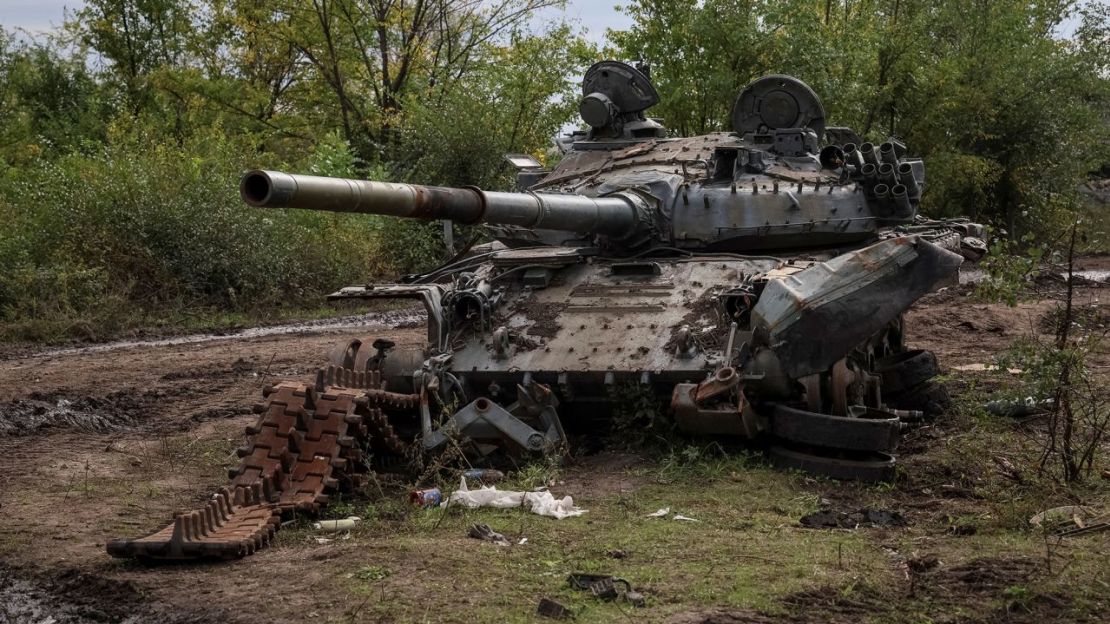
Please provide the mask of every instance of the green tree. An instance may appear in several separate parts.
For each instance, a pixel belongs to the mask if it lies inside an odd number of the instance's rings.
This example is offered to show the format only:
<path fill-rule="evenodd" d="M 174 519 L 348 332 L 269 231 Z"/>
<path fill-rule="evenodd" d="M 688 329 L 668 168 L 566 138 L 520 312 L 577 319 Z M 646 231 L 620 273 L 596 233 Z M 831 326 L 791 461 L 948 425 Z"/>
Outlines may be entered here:
<path fill-rule="evenodd" d="M 328 93 L 330 107 L 350 144 L 364 161 L 389 160 L 397 129 L 404 124 L 403 113 L 410 94 L 426 85 L 451 83 L 465 78 L 475 65 L 480 65 L 490 45 L 503 40 L 507 34 L 520 29 L 536 9 L 563 4 L 553 0 L 502 0 L 486 3 L 457 0 L 419 0 L 409 3 L 392 0 L 314 0 L 310 3 L 293 2 L 277 3 L 278 11 L 287 18 L 274 35 L 300 53 L 312 69 L 307 97 L 317 98 Z"/>
<path fill-rule="evenodd" d="M 871 141 L 897 135 L 929 163 L 929 186 L 923 210 L 934 215 L 968 214 L 995 223 L 1016 236 L 1029 231 L 1051 235 L 1060 219 L 1058 207 L 1073 200 L 1078 183 L 1105 160 L 1108 133 L 1107 8 L 1099 3 L 1083 4 L 1065 0 L 940 0 L 926 4 L 893 0 L 751 0 L 731 3 L 724 0 L 636 0 L 625 9 L 635 22 L 627 32 L 610 32 L 617 56 L 654 61 L 653 76 L 664 102 L 652 110 L 682 135 L 729 128 L 729 107 L 746 83 L 767 73 L 788 73 L 807 81 L 823 98 L 831 124 L 851 126 Z M 1078 13 L 1083 21 L 1072 40 L 1061 39 L 1056 32 L 1065 19 Z"/>
<path fill-rule="evenodd" d="M 189 39 L 193 24 L 196 8 L 189 0 L 87 0 L 82 8 L 76 11 L 70 25 L 77 40 L 100 55 L 107 64 L 107 70 L 120 81 L 130 101 L 136 110 L 150 101 L 146 80 L 160 68 L 185 66 L 188 62 Z"/>
<path fill-rule="evenodd" d="M 0 29 L 0 118 L 5 120 L 0 126 L 0 161 L 9 165 L 19 165 L 41 157 L 56 156 L 77 148 L 86 142 L 104 140 L 103 119 L 112 113 L 111 106 L 93 77 L 79 60 L 61 56 L 50 42 L 38 43 L 19 42 Z"/>

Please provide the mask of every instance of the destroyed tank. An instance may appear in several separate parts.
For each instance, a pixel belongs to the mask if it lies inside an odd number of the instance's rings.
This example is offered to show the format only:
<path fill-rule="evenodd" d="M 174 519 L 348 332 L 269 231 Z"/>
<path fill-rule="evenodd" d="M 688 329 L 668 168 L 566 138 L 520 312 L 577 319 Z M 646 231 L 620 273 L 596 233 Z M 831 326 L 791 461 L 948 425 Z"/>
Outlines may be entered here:
<path fill-rule="evenodd" d="M 983 254 L 982 227 L 964 220 L 928 221 L 916 213 L 925 184 L 925 166 L 898 141 L 864 142 L 849 128 L 827 126 L 820 98 L 803 81 L 784 75 L 763 76 L 745 88 L 731 106 L 732 131 L 672 138 L 660 122 L 644 115 L 660 99 L 643 68 L 606 60 L 589 68 L 583 81 L 580 113 L 588 128 L 557 141 L 564 155 L 550 171 L 525 155 L 509 155 L 519 171 L 517 192 L 502 192 L 250 171 L 241 180 L 241 196 L 249 206 L 361 213 L 485 226 L 493 241 L 402 283 L 349 286 L 329 295 L 332 300 L 413 299 L 427 313 L 427 342 L 420 348 L 399 348 L 387 335 L 342 343 L 313 383 L 284 382 L 271 386 L 228 487 L 204 509 L 180 515 L 159 534 L 108 544 L 113 555 L 154 558 L 239 557 L 266 543 L 282 511 L 317 511 L 333 489 L 360 482 L 364 470 L 388 470 L 415 447 L 427 453 L 452 448 L 477 459 L 564 452 L 582 442 L 649 426 L 670 426 L 685 434 L 717 440 L 752 440 L 775 464 L 837 478 L 880 481 L 894 477 L 896 443 L 904 426 L 936 409 L 939 396 L 928 382 L 938 370 L 932 353 L 906 348 L 903 314 L 918 297 L 955 281 L 962 261 Z M 619 416 L 630 394 L 660 404 L 662 416 L 650 422 Z"/>

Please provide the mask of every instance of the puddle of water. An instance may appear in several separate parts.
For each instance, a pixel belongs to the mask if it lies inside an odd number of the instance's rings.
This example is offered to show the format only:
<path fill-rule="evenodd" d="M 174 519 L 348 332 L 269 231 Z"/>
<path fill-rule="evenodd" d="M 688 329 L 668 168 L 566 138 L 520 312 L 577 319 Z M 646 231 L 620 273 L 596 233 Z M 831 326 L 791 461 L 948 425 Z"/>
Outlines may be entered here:
<path fill-rule="evenodd" d="M 136 424 L 139 418 L 149 407 L 150 401 L 145 397 L 119 393 L 103 397 L 41 397 L 35 396 L 0 405 L 0 437 L 30 435 L 44 429 L 60 429 L 101 433 L 126 429 Z"/>
<path fill-rule="evenodd" d="M 85 623 L 95 621 L 75 605 L 61 602 L 30 582 L 19 578 L 8 578 L 0 587 L 0 620 L 7 622 L 24 622 L 30 624 L 50 623 L 55 624 Z"/>
<path fill-rule="evenodd" d="M 352 329 L 363 327 L 396 328 L 423 325 L 426 321 L 426 313 L 421 309 L 414 308 L 341 317 L 332 319 L 300 322 L 288 324 L 249 328 L 238 331 L 221 334 L 195 334 L 148 340 L 126 340 L 86 346 L 51 349 L 44 350 L 24 357 L 58 356 L 106 352 L 141 347 L 163 347 L 194 344 L 226 340 L 238 340 L 283 335 L 307 334 L 328 331 Z"/>
<path fill-rule="evenodd" d="M 94 624 L 108 622 L 123 624 L 196 624 L 200 622 L 218 622 L 228 620 L 225 612 L 209 611 L 203 606 L 188 606 L 182 607 L 156 602 L 147 602 L 133 584 L 71 571 L 62 571 L 49 578 L 37 578 L 21 571 L 5 569 L 0 562 L 0 622 L 18 624 Z"/>

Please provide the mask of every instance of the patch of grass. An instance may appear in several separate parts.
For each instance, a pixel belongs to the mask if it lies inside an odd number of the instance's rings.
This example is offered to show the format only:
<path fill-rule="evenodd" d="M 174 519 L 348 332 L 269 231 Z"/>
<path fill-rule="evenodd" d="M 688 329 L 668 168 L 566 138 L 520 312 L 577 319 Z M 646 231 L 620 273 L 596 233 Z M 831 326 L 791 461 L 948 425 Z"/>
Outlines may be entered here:
<path fill-rule="evenodd" d="M 351 578 L 361 581 L 380 581 L 387 578 L 392 574 L 389 570 L 381 566 L 375 565 L 368 565 L 362 567 L 350 574 Z"/>
<path fill-rule="evenodd" d="M 526 463 L 516 470 L 509 473 L 504 482 L 496 485 L 499 489 L 527 491 L 542 487 L 548 486 L 559 480 L 563 473 L 563 468 L 555 457 L 549 460 L 539 460 Z M 449 485 L 452 489 L 458 486 L 457 478 Z"/>
<path fill-rule="evenodd" d="M 799 477 L 758 468 L 736 471 L 749 460 L 738 458 L 732 463 L 707 462 L 687 464 L 682 471 L 667 470 L 665 475 L 632 493 L 572 492 L 578 504 L 590 510 L 585 516 L 558 521 L 514 509 L 437 509 L 416 511 L 403 523 L 360 527 L 353 542 L 373 536 L 377 558 L 368 560 L 368 565 L 386 565 L 388 560 L 419 568 L 398 570 L 384 588 L 395 597 L 384 603 L 366 604 L 364 613 L 409 620 L 423 617 L 419 594 L 449 587 L 452 596 L 464 596 L 468 612 L 479 612 L 508 622 L 531 621 L 538 597 L 547 596 L 562 602 L 588 621 L 625 621 L 629 605 L 600 602 L 566 585 L 566 575 L 575 571 L 616 574 L 646 592 L 652 619 L 699 604 L 718 604 L 746 608 L 775 609 L 775 598 L 820 582 L 845 582 L 862 575 L 871 577 L 888 575 L 878 550 L 862 533 L 819 532 L 794 528 L 797 516 L 816 507 L 816 497 L 802 490 Z M 474 522 L 485 522 L 517 544 L 525 536 L 528 543 L 505 548 L 466 538 L 467 527 Z M 651 511 L 668 506 L 675 512 L 698 519 L 697 523 L 646 517 Z M 618 560 L 607 553 L 623 551 L 627 556 Z"/>
<path fill-rule="evenodd" d="M 1104 607 L 1098 584 L 1109 581 L 1104 564 L 1106 542 L 1046 545 L 1043 535 L 1029 529 L 1024 506 L 1006 502 L 1008 496 L 1035 501 L 1046 493 L 1032 486 L 1019 490 L 989 467 L 990 453 L 1011 453 L 1022 437 L 1005 423 L 959 419 L 971 428 L 947 437 L 926 451 L 928 461 L 944 464 L 977 498 L 952 500 L 950 514 L 924 514 L 906 504 L 930 495 L 906 491 L 921 485 L 913 480 L 880 486 L 843 483 L 772 470 L 756 456 L 679 448 L 630 471 L 629 479 L 640 485 L 633 491 L 568 491 L 555 484 L 555 495 L 571 494 L 587 515 L 560 521 L 513 509 L 412 509 L 399 502 L 377 501 L 373 505 L 399 504 L 406 513 L 389 518 L 379 515 L 356 528 L 350 541 L 333 547 L 367 565 L 389 568 L 393 575 L 369 585 L 355 578 L 339 579 L 351 593 L 365 597 L 359 613 L 368 618 L 390 617 L 400 621 L 469 621 L 474 614 L 510 623 L 533 621 L 536 602 L 546 595 L 571 609 L 582 622 L 661 621 L 672 615 L 708 607 L 795 615 L 802 606 L 782 599 L 829 587 L 844 605 L 867 604 L 872 611 L 855 614 L 859 622 L 924 622 L 944 613 L 977 620 L 1013 609 L 1041 609 L 1061 595 L 1067 598 L 1062 613 L 1079 618 Z M 938 555 L 942 570 L 981 559 L 1031 561 L 1038 570 L 1029 581 L 947 597 L 942 587 L 912 595 L 903 562 L 926 552 Z M 867 506 L 901 510 L 911 518 L 908 528 L 826 531 L 799 528 L 797 518 L 817 509 L 826 495 L 847 508 Z M 566 585 L 570 572 L 605 573 L 627 579 L 647 596 L 648 609 L 639 613 L 624 603 L 604 603 Z M 504 548 L 466 537 L 468 526 L 484 522 L 514 543 Z M 548 480 L 543 467 L 530 467 L 500 487 L 506 488 Z M 975 535 L 957 535 L 947 530 L 954 523 L 975 525 Z M 448 595 L 453 608 L 449 611 L 427 605 Z M 647 518 L 647 513 L 670 506 L 668 518 Z M 1097 487 L 1088 493 L 1104 505 L 1110 503 Z M 697 523 L 672 520 L 674 513 L 696 518 Z M 1004 515 L 999 508 L 1009 504 L 1015 508 Z"/>

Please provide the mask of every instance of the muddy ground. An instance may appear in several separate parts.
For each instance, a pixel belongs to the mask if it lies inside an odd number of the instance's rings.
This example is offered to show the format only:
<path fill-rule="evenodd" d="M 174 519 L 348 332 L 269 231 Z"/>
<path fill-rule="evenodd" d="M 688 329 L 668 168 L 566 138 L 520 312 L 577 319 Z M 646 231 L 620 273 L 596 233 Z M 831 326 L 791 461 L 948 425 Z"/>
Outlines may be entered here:
<path fill-rule="evenodd" d="M 569 603 L 583 621 L 765 622 L 960 621 L 1097 621 L 1110 612 L 1110 532 L 1075 541 L 1048 553 L 1020 522 L 1005 517 L 1006 502 L 987 498 L 996 477 L 960 471 L 959 441 L 993 435 L 980 424 L 956 417 L 914 431 L 905 440 L 904 473 L 894 486 L 866 487 L 779 473 L 762 466 L 754 451 L 740 460 L 709 457 L 691 466 L 614 451 L 577 459 L 559 473 L 553 490 L 574 495 L 589 515 L 562 521 L 524 517 L 515 510 L 440 516 L 416 513 L 394 502 L 395 492 L 351 498 L 338 511 L 372 516 L 350 539 L 321 544 L 303 523 L 282 530 L 274 546 L 234 563 L 151 566 L 109 558 L 104 549 L 106 540 L 149 533 L 223 484 L 262 386 L 278 378 L 309 380 L 332 346 L 347 338 L 386 334 L 402 346 L 422 344 L 423 334 L 405 315 L 357 319 L 358 327 L 331 325 L 287 333 L 58 350 L 9 349 L 0 371 L 0 622 L 529 621 L 542 594 Z M 959 370 L 990 362 L 1017 337 L 1046 331 L 1052 303 L 1034 300 L 1012 307 L 972 302 L 963 287 L 925 297 L 908 315 L 909 344 L 935 350 L 955 391 L 987 392 L 1000 383 L 996 374 Z M 595 605 L 561 586 L 561 577 L 577 568 L 601 568 L 626 575 L 649 596 L 647 610 Z M 896 508 L 910 520 L 907 527 L 819 531 L 798 528 L 798 517 L 822 504 L 852 509 L 868 502 Z M 531 536 L 529 544 L 503 549 L 465 537 L 465 526 L 477 519 L 495 524 L 513 540 Z M 643 515 L 670 502 L 701 521 L 695 525 L 645 524 Z M 1078 298 L 1104 320 L 1103 288 L 1085 287 Z M 1082 494 L 1088 502 L 1106 503 L 1110 496 L 1097 487 Z M 1092 365 L 1110 368 L 1110 356 L 1099 354 Z"/>

